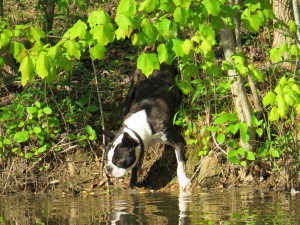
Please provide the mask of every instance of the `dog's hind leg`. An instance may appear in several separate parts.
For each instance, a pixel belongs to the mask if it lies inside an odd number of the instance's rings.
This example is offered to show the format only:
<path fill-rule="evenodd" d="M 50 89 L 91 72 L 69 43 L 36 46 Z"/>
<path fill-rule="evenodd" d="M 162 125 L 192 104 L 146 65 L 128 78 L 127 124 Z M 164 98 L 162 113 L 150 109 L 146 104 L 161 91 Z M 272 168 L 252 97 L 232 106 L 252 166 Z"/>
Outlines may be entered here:
<path fill-rule="evenodd" d="M 178 142 L 177 141 L 174 145 L 176 155 L 177 163 L 177 175 L 180 187 L 183 190 L 187 189 L 189 186 L 191 181 L 190 180 L 186 175 L 185 166 L 185 159 L 184 152 L 185 154 L 184 147 L 184 142 L 182 141 Z"/>
<path fill-rule="evenodd" d="M 130 89 L 129 90 L 122 108 L 122 112 L 121 115 L 123 120 L 124 118 L 130 110 L 131 107 L 133 102 L 134 102 L 136 93 L 136 87 L 138 84 L 139 83 L 144 80 L 147 79 L 145 75 L 140 71 L 142 70 L 136 70 L 131 81 Z"/>

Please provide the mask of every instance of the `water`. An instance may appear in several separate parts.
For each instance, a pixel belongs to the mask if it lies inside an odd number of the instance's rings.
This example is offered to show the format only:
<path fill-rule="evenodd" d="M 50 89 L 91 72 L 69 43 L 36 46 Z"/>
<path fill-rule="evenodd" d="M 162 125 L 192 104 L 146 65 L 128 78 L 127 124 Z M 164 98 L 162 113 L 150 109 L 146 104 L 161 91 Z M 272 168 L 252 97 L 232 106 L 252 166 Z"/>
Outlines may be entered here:
<path fill-rule="evenodd" d="M 110 193 L 100 193 L 94 196 L 61 197 L 57 198 L 49 196 L 20 195 L 4 196 L 0 197 L 0 225 L 5 224 L 16 224 L 20 225 L 35 224 L 68 224 L 75 225 L 88 224 L 122 224 L 120 225 L 151 224 L 157 225 L 166 224 L 285 224 L 300 224 L 300 194 L 292 195 L 289 193 L 279 193 L 272 191 L 253 191 L 237 189 L 229 190 L 214 190 L 208 191 L 198 190 L 194 190 L 190 193 L 186 193 L 177 191 L 161 192 L 123 191 L 117 191 Z"/>

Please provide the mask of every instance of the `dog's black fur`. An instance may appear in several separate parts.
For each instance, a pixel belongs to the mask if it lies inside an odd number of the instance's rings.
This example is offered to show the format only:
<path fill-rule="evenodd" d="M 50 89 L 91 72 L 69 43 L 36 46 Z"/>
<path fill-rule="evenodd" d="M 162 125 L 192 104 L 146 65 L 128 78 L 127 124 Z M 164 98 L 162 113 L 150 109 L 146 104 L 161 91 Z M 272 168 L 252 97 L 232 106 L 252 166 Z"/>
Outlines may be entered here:
<path fill-rule="evenodd" d="M 107 166 L 107 171 L 109 175 L 113 175 L 115 170 L 116 176 L 123 175 L 127 170 L 132 168 L 132 173 L 130 183 L 131 187 L 137 184 L 137 173 L 142 161 L 144 149 L 155 143 L 161 143 L 168 144 L 174 147 L 176 152 L 178 167 L 177 172 L 180 184 L 184 190 L 189 184 L 189 179 L 186 177 L 184 169 L 184 140 L 178 129 L 173 124 L 173 118 L 174 114 L 179 107 L 181 102 L 181 94 L 175 83 L 175 77 L 178 73 L 174 66 L 163 63 L 160 70 L 154 70 L 152 74 L 147 78 L 140 70 L 136 70 L 131 82 L 131 86 L 125 101 L 122 111 L 123 123 L 119 133 L 113 143 L 112 147 L 108 153 L 109 164 Z M 144 115 L 146 115 L 144 120 Z"/>

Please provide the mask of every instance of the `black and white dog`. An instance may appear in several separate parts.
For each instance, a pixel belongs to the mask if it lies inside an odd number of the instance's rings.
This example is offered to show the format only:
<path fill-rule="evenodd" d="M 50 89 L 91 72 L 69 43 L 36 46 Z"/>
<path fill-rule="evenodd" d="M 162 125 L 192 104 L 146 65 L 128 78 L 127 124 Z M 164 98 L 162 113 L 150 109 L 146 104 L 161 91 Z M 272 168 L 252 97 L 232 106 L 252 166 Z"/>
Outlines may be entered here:
<path fill-rule="evenodd" d="M 125 101 L 122 111 L 123 121 L 122 126 L 115 138 L 111 147 L 108 151 L 107 157 L 108 161 L 106 168 L 108 175 L 114 177 L 120 177 L 125 175 L 128 170 L 132 169 L 132 173 L 130 183 L 130 188 L 137 184 L 137 172 L 141 165 L 144 151 L 148 147 L 157 143 L 161 143 L 170 145 L 174 147 L 178 164 L 177 169 L 177 174 L 181 190 L 185 189 L 189 186 L 190 182 L 185 173 L 184 140 L 181 134 L 173 124 L 173 118 L 175 111 L 180 105 L 181 101 L 180 92 L 175 83 L 175 78 L 177 71 L 174 66 L 163 63 L 160 70 L 154 70 L 152 74 L 147 78 L 140 70 L 137 69 L 132 80 L 130 89 Z"/>

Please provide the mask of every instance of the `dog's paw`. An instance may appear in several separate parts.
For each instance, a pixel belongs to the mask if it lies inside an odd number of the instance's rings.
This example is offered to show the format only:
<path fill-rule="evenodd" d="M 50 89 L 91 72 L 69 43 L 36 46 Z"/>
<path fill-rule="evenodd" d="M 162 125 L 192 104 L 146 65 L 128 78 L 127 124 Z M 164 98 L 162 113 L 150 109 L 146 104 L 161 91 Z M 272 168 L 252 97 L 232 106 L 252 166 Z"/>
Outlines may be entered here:
<path fill-rule="evenodd" d="M 180 189 L 182 190 L 186 190 L 190 187 L 191 183 L 191 180 L 185 176 L 183 178 L 182 176 L 179 180 Z"/>

